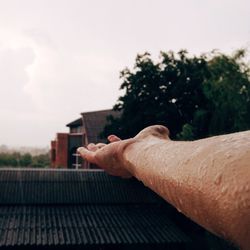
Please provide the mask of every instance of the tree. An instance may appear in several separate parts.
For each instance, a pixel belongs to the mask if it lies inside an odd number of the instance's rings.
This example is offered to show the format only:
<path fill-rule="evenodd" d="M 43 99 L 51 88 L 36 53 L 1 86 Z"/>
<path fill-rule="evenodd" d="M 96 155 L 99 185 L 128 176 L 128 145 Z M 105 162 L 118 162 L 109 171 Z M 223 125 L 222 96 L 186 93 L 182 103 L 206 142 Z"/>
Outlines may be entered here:
<path fill-rule="evenodd" d="M 22 155 L 21 154 L 20 161 L 20 166 L 25 167 L 30 166 L 32 162 L 32 158 L 31 154 L 27 153 Z"/>
<path fill-rule="evenodd" d="M 50 164 L 50 160 L 49 153 L 41 154 L 32 156 L 30 153 L 20 154 L 19 152 L 15 152 L 11 153 L 5 152 L 7 153 L 0 153 L 0 167 L 43 167 L 48 167 Z"/>
<path fill-rule="evenodd" d="M 245 130 L 250 128 L 250 84 L 249 77 L 250 69 L 248 65 L 244 62 L 245 52 L 244 50 L 237 50 L 231 57 L 217 52 L 213 53 L 213 56 L 209 62 L 209 76 L 204 81 L 204 93 L 210 102 L 210 106 L 208 112 L 210 112 L 211 119 L 208 125 L 209 135 L 215 135 L 225 133 L 235 132 Z"/>
<path fill-rule="evenodd" d="M 37 168 L 41 167 L 44 168 L 49 166 L 50 164 L 50 160 L 49 153 L 45 153 L 47 154 L 40 154 L 36 156 L 33 156 L 32 158 L 32 162 L 31 167 L 35 167 Z"/>
<path fill-rule="evenodd" d="M 250 111 L 249 102 L 249 69 L 248 65 L 244 63 L 244 51 L 238 51 L 232 56 L 227 56 L 223 54 L 214 52 L 210 54 L 204 54 L 198 57 L 190 57 L 186 51 L 184 49 L 175 55 L 172 51 L 165 53 L 161 51 L 158 63 L 153 62 L 149 53 L 145 53 L 136 57 L 134 68 L 131 70 L 126 68 L 122 71 L 120 76 L 122 80 L 121 89 L 125 90 L 125 94 L 119 98 L 113 109 L 123 112 L 120 118 L 109 117 L 107 125 L 101 135 L 106 136 L 114 132 L 121 137 L 125 138 L 133 136 L 145 127 L 154 124 L 161 124 L 166 126 L 170 129 L 172 138 L 187 139 L 197 139 L 216 134 L 237 131 L 249 128 Z"/>

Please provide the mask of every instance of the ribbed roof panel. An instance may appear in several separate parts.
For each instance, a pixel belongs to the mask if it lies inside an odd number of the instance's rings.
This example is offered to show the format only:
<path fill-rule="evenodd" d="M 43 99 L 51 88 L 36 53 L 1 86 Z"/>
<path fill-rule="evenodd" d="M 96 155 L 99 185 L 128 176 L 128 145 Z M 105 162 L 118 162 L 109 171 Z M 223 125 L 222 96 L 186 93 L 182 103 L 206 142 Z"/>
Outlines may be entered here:
<path fill-rule="evenodd" d="M 0 170 L 0 205 L 9 204 L 64 204 L 119 204 L 142 203 L 158 203 L 162 201 L 159 197 L 141 183 L 134 179 L 123 179 L 110 176 L 102 171 L 84 171 L 32 170 L 9 170 Z"/>
<path fill-rule="evenodd" d="M 131 205 L 127 206 L 93 205 L 87 205 L 83 206 L 0 206 L 0 246 L 31 245 L 89 245 L 118 244 L 155 244 L 178 243 L 185 243 L 189 241 L 188 237 L 170 221 L 163 209 L 159 206 L 143 206 Z"/>

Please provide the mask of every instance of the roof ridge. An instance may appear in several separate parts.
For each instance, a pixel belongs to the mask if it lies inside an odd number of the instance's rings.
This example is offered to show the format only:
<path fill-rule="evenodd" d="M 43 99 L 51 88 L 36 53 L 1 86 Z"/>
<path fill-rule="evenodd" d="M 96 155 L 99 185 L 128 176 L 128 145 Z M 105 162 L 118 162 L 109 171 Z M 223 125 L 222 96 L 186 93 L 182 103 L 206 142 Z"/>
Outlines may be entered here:
<path fill-rule="evenodd" d="M 67 127 L 73 124 L 74 123 L 75 123 L 82 120 L 82 117 L 79 117 L 81 118 L 76 119 L 71 122 L 65 125 L 67 126 Z"/>
<path fill-rule="evenodd" d="M 80 113 L 81 115 L 93 113 L 99 113 L 108 111 L 112 111 L 117 112 L 115 110 L 111 109 L 103 109 L 105 110 L 101 110 L 89 111 Z"/>

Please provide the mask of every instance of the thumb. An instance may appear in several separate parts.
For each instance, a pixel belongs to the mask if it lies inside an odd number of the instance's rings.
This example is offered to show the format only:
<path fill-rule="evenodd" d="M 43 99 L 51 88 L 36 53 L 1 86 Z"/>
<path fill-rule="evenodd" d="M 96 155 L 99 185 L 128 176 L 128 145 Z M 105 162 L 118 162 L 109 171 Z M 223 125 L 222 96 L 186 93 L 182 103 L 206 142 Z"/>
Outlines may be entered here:
<path fill-rule="evenodd" d="M 109 142 L 113 143 L 112 142 L 120 141 L 121 139 L 115 135 L 109 135 L 108 138 Z"/>

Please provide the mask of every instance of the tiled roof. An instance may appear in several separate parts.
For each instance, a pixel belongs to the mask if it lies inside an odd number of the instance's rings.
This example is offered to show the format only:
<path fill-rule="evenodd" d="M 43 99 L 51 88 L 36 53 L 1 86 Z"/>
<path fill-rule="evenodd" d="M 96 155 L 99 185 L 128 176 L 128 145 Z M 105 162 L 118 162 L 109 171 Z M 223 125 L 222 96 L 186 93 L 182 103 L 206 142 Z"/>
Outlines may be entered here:
<path fill-rule="evenodd" d="M 168 212 L 170 208 L 167 203 L 163 201 L 151 191 L 135 180 L 122 179 L 110 176 L 101 171 L 90 172 L 86 171 L 54 170 L 6 170 L 0 170 L 0 246 L 69 246 L 73 247 L 80 246 L 135 245 L 144 245 L 149 244 L 162 245 L 179 246 L 190 241 L 189 237 L 177 226 L 171 220 Z"/>
<path fill-rule="evenodd" d="M 98 111 L 88 112 L 82 113 L 83 118 L 83 122 L 87 132 L 88 139 L 88 143 L 96 143 L 102 141 L 106 141 L 102 139 L 99 136 L 107 122 L 106 118 L 111 115 L 115 117 L 121 116 L 120 115 L 120 113 L 116 111 L 110 110 L 101 110 L 103 111 Z"/>

